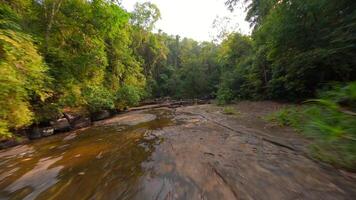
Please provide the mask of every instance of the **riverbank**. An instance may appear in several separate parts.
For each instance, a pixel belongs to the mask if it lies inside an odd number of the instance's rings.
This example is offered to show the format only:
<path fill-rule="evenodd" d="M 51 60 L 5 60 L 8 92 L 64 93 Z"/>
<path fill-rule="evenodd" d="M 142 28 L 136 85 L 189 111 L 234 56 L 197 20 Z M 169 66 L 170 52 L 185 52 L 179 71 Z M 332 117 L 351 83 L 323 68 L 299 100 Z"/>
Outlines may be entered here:
<path fill-rule="evenodd" d="M 28 127 L 22 129 L 15 132 L 14 137 L 0 141 L 0 150 L 8 148 L 27 143 L 33 140 L 44 138 L 57 134 L 76 130 L 84 128 L 91 126 L 94 122 L 99 121 L 113 117 L 117 115 L 123 114 L 134 111 L 145 110 L 164 107 L 169 108 L 174 108 L 182 106 L 194 105 L 203 104 L 209 103 L 209 100 L 187 99 L 189 100 L 173 100 L 169 98 L 161 98 L 159 99 L 149 100 L 141 102 L 140 105 L 122 110 L 103 110 L 90 114 L 88 113 L 84 114 L 76 112 L 68 111 L 63 112 L 63 116 L 61 118 L 47 122 L 44 122 L 40 124 L 34 124 Z"/>

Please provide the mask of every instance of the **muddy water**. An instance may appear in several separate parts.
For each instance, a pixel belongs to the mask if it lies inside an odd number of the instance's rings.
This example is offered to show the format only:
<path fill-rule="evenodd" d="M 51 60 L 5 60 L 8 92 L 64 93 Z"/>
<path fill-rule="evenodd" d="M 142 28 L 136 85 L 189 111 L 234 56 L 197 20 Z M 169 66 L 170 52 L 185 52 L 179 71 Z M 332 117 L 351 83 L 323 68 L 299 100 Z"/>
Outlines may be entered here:
<path fill-rule="evenodd" d="M 163 140 L 149 133 L 156 131 L 173 124 L 171 120 L 172 114 L 169 110 L 156 110 L 150 112 L 150 116 L 155 115 L 155 119 L 149 122 L 128 124 L 114 123 L 105 123 L 80 131 L 59 135 L 32 142 L 26 145 L 16 147 L 12 149 L 0 152 L 0 199 L 98 199 L 134 199 L 140 189 L 140 178 L 146 173 L 145 163 L 149 162 L 152 153 Z"/>

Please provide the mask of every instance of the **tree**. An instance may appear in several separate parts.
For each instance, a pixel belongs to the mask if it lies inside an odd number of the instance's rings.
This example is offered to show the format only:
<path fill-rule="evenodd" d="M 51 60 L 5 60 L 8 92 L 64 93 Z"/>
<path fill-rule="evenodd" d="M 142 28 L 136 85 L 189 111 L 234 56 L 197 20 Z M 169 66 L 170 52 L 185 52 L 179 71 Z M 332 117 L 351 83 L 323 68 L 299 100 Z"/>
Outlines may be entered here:
<path fill-rule="evenodd" d="M 151 31 L 154 27 L 156 22 L 161 18 L 160 10 L 158 8 L 155 4 L 148 2 L 144 2 L 146 3 L 136 3 L 134 7 L 134 10 L 131 17 L 131 23 L 135 26 L 139 27 L 147 31 Z"/>
<path fill-rule="evenodd" d="M 347 0 L 336 2 L 324 0 L 320 1 L 294 0 L 285 1 L 265 0 L 253 0 L 248 2 L 247 13 L 247 19 L 254 28 L 252 37 L 255 42 L 256 55 L 253 63 L 250 67 L 255 69 L 263 84 L 265 95 L 270 98 L 296 100 L 315 96 L 315 91 L 327 83 L 335 81 L 345 82 L 355 80 L 356 76 L 356 72 L 354 66 L 356 60 L 352 58 L 355 52 L 354 44 L 356 39 L 352 36 L 356 29 L 354 21 L 356 14 L 354 10 L 355 2 Z M 239 0 L 230 0 L 225 3 L 232 9 Z"/>
<path fill-rule="evenodd" d="M 10 7 L 3 3 L 0 7 L 0 16 L 2 19 L 0 23 L 0 95 L 0 137 L 9 137 L 10 135 L 9 130 L 19 129 L 27 125 L 31 124 L 34 118 L 34 114 L 32 111 L 31 102 L 38 98 L 40 102 L 43 101 L 52 93 L 46 86 L 50 80 L 47 76 L 47 67 L 37 49 L 31 36 L 23 32 L 20 25 L 16 22 L 20 20 L 16 13 Z"/>

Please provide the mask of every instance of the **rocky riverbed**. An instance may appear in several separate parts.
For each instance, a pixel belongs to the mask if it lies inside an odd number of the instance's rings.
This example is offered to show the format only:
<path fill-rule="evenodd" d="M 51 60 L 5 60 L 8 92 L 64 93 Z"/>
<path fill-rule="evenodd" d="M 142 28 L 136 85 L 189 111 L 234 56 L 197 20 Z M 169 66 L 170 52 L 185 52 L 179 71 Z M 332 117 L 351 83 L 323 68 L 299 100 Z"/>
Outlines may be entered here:
<path fill-rule="evenodd" d="M 292 130 L 273 126 L 263 121 L 261 117 L 282 105 L 271 102 L 258 103 L 244 102 L 234 106 L 238 113 L 234 115 L 225 115 L 222 108 L 212 105 L 191 106 L 175 108 L 162 108 L 132 112 L 97 122 L 91 127 L 34 141 L 27 144 L 0 151 L 0 199 L 204 199 L 354 199 L 356 195 L 356 182 L 355 175 L 312 160 L 306 153 L 307 141 Z"/>

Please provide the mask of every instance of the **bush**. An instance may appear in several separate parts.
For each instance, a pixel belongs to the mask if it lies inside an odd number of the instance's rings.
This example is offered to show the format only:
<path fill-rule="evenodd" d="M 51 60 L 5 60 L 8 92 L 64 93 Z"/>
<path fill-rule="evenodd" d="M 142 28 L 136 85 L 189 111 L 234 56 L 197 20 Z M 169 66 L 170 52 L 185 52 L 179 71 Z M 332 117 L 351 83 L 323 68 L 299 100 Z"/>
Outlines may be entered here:
<path fill-rule="evenodd" d="M 105 109 L 112 109 L 115 107 L 114 102 L 114 98 L 113 94 L 110 93 L 110 91 L 103 87 L 99 86 L 91 86 L 93 87 L 88 87 L 84 89 L 83 93 L 84 99 L 85 99 L 87 108 L 91 113 L 99 111 Z"/>
<path fill-rule="evenodd" d="M 47 122 L 60 118 L 62 115 L 62 108 L 58 103 L 54 103 L 49 101 L 44 101 L 46 102 L 40 102 L 33 105 L 32 104 L 32 108 L 35 114 L 35 117 L 34 122 L 38 124 L 42 122 Z"/>
<path fill-rule="evenodd" d="M 119 89 L 116 96 L 117 102 L 118 102 L 116 106 L 119 109 L 124 109 L 129 106 L 134 106 L 138 104 L 144 92 L 142 89 L 131 85 L 125 85 Z"/>
<path fill-rule="evenodd" d="M 320 99 L 316 99 L 307 101 L 310 105 L 300 108 L 286 108 L 267 116 L 268 120 L 278 123 L 280 125 L 293 127 L 299 130 L 306 136 L 312 139 L 313 143 L 311 147 L 311 152 L 314 157 L 328 163 L 351 170 L 356 170 L 356 164 L 356 108 L 356 82 L 343 86 L 335 86 L 330 90 L 319 94 Z"/>
<path fill-rule="evenodd" d="M 298 130 L 300 130 L 302 122 L 303 116 L 303 108 L 289 107 L 288 107 L 280 110 L 271 114 L 266 117 L 267 120 L 275 123 L 281 126 L 290 126 Z"/>
<path fill-rule="evenodd" d="M 224 107 L 222 113 L 223 111 L 223 114 L 229 115 L 233 115 L 237 116 L 241 114 L 241 113 L 236 110 L 232 107 Z"/>
<path fill-rule="evenodd" d="M 320 94 L 321 99 L 311 100 L 314 105 L 309 107 L 305 112 L 309 122 L 305 125 L 304 132 L 305 134 L 313 138 L 315 142 L 312 148 L 312 152 L 314 156 L 326 162 L 342 167 L 354 170 L 356 169 L 356 115 L 355 111 L 356 107 L 356 83 L 354 82 L 343 87 L 338 85 L 329 91 Z"/>
<path fill-rule="evenodd" d="M 231 89 L 226 87 L 221 87 L 218 89 L 217 96 L 218 104 L 221 105 L 223 105 L 231 102 L 234 98 L 234 97 L 233 93 Z"/>

